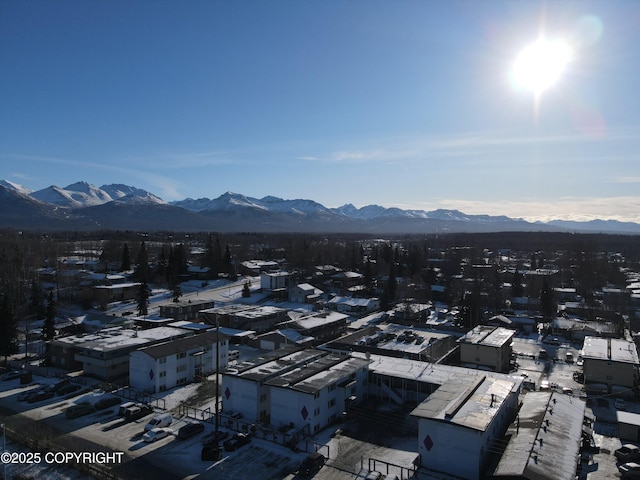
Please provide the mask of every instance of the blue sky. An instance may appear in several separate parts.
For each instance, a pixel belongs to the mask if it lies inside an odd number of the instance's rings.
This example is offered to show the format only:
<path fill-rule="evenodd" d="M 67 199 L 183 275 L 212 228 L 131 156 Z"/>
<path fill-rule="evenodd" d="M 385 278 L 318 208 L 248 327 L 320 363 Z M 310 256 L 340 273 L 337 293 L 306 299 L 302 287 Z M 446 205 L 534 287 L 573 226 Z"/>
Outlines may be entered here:
<path fill-rule="evenodd" d="M 185 198 L 216 197 L 229 190 L 255 197 L 310 198 L 332 208 L 349 202 L 359 207 L 371 204 L 421 209 L 454 208 L 470 213 L 500 214 L 531 219 L 600 217 L 640 221 L 640 2 L 620 0 L 589 2 L 373 0 L 185 1 L 0 0 L 0 177 L 36 190 L 52 185 L 64 186 L 82 180 L 95 184 L 124 183 L 148 190 L 168 201 Z M 511 69 L 518 53 L 542 34 L 567 41 L 573 56 L 558 82 L 538 97 L 512 84 Z"/>

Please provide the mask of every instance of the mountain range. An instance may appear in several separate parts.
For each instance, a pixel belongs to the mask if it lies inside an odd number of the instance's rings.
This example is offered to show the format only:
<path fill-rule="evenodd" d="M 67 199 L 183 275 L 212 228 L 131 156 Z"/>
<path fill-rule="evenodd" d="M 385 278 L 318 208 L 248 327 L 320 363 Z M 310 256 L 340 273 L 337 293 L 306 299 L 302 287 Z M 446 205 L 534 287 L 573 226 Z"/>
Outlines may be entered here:
<path fill-rule="evenodd" d="M 63 188 L 52 186 L 34 192 L 13 182 L 0 180 L 0 228 L 37 231 L 51 231 L 72 230 L 84 231 L 107 230 L 164 231 L 273 232 L 364 233 L 376 234 L 522 231 L 559 231 L 640 234 L 640 224 L 610 220 L 595 220 L 587 222 L 576 222 L 559 220 L 531 223 L 522 219 L 487 215 L 469 215 L 457 210 L 407 210 L 371 205 L 359 208 L 349 204 L 336 208 L 328 208 L 313 200 L 301 199 L 288 200 L 272 196 L 257 199 L 240 194 L 228 192 L 216 198 L 186 199 L 169 203 L 145 190 L 121 184 L 104 185 L 100 187 L 84 182 L 77 182 Z"/>

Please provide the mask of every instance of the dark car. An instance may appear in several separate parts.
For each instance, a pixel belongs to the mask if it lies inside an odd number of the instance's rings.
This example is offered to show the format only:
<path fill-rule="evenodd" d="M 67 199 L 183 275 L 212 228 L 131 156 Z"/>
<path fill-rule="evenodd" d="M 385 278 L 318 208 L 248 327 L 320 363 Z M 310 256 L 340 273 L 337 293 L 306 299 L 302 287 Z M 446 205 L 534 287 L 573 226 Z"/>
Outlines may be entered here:
<path fill-rule="evenodd" d="M 80 385 L 74 384 L 69 384 L 56 388 L 56 393 L 60 396 L 62 396 L 70 394 L 79 390 L 82 388 Z"/>
<path fill-rule="evenodd" d="M 201 439 L 201 444 L 206 445 L 214 444 L 217 445 L 221 441 L 228 437 L 229 433 L 224 430 L 218 430 L 217 433 L 214 429 L 214 431 L 206 435 Z"/>
<path fill-rule="evenodd" d="M 196 435 L 204 431 L 204 426 L 201 422 L 195 421 L 186 424 L 179 428 L 177 435 L 178 439 L 186 439 Z"/>
<path fill-rule="evenodd" d="M 118 405 L 120 405 L 121 401 L 122 400 L 118 397 L 107 397 L 99 400 L 95 402 L 94 407 L 95 405 L 96 410 L 102 410 Z"/>
<path fill-rule="evenodd" d="M 3 374 L 0 378 L 3 381 L 8 381 L 18 379 L 22 376 L 22 372 L 18 371 L 14 371 Z"/>
<path fill-rule="evenodd" d="M 303 461 L 300 466 L 299 470 L 299 474 L 303 476 L 307 476 L 317 473 L 324 464 L 326 460 L 322 454 L 316 452 L 308 455 Z"/>
<path fill-rule="evenodd" d="M 226 451 L 233 451 L 251 442 L 251 438 L 248 434 L 238 433 L 231 438 L 225 441 L 223 444 Z"/>
<path fill-rule="evenodd" d="M 68 407 L 65 411 L 65 416 L 70 419 L 78 418 L 79 417 L 95 412 L 95 407 L 91 404 L 87 402 L 82 403 Z"/>
<path fill-rule="evenodd" d="M 41 390 L 39 390 L 32 395 L 28 397 L 26 401 L 29 403 L 33 403 L 49 399 L 53 397 L 54 395 L 53 391 Z"/>
<path fill-rule="evenodd" d="M 202 447 L 201 454 L 201 461 L 218 461 L 220 458 L 220 447 L 216 444 L 207 444 Z"/>

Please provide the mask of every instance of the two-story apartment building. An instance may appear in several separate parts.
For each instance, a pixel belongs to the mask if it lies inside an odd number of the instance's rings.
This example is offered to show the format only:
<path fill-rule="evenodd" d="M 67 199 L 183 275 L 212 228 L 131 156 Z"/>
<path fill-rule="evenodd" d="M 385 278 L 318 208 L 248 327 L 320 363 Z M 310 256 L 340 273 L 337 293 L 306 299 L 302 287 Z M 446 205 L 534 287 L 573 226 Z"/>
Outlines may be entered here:
<path fill-rule="evenodd" d="M 142 348 L 132 352 L 129 357 L 129 385 L 136 390 L 152 393 L 160 392 L 177 386 L 195 381 L 216 371 L 216 352 L 219 347 L 220 354 L 217 367 L 224 370 L 228 365 L 229 342 L 227 336 L 210 331 Z"/>
<path fill-rule="evenodd" d="M 509 368 L 512 349 L 511 344 L 516 331 L 500 327 L 496 327 L 479 325 L 459 339 L 460 351 L 460 360 L 462 364 L 471 364 L 489 368 L 497 372 L 508 372 Z"/>

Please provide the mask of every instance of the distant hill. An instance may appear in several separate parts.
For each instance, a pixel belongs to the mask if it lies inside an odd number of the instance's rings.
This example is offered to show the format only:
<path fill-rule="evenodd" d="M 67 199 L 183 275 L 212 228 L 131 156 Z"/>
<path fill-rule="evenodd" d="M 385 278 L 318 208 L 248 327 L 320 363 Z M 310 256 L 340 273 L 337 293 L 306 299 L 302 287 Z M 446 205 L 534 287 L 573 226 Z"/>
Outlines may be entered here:
<path fill-rule="evenodd" d="M 640 234 L 640 224 L 607 220 L 595 220 L 588 222 L 572 222 L 557 220 L 545 223 L 531 223 L 522 219 L 487 215 L 471 215 L 455 210 L 406 210 L 373 205 L 357 208 L 350 203 L 333 209 L 309 199 L 286 200 L 275 196 L 267 196 L 259 199 L 228 191 L 216 198 L 188 199 L 167 203 L 153 193 L 121 183 L 97 187 L 86 182 L 77 182 L 61 188 L 54 185 L 34 192 L 20 185 L 2 180 L 0 184 L 0 228 L 28 230 L 129 230 L 222 231 L 360 233 L 381 234 L 418 234 L 468 232 L 535 231 L 565 231 Z"/>

